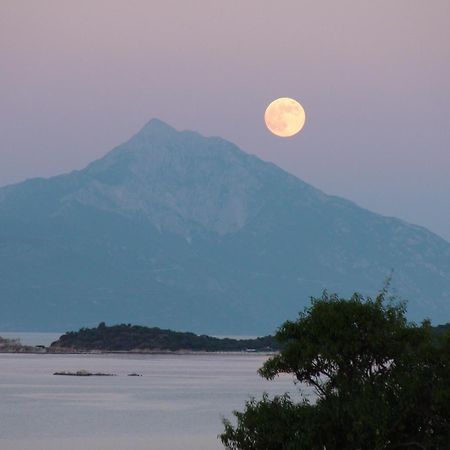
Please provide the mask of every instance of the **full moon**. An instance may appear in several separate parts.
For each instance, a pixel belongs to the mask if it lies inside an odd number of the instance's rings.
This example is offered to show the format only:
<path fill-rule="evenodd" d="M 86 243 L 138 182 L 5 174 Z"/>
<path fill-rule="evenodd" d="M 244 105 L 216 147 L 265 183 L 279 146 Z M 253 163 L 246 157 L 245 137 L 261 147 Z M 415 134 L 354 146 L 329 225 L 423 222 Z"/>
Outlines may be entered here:
<path fill-rule="evenodd" d="M 285 98 L 279 98 L 270 103 L 265 112 L 264 118 L 267 128 L 274 134 L 280 137 L 289 137 L 295 135 L 303 128 L 306 118 L 304 109 L 300 103 L 293 99 L 284 97 Z"/>

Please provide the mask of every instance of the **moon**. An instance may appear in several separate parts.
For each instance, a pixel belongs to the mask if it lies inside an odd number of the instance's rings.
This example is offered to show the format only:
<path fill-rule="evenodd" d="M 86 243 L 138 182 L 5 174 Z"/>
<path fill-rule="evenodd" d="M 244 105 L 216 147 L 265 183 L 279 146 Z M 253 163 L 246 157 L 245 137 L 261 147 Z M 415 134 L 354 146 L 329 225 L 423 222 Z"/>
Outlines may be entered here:
<path fill-rule="evenodd" d="M 266 109 L 264 117 L 265 123 L 270 132 L 279 137 L 290 137 L 298 133 L 304 126 L 306 118 L 305 111 L 301 104 L 292 98 L 282 97 L 271 102 Z"/>

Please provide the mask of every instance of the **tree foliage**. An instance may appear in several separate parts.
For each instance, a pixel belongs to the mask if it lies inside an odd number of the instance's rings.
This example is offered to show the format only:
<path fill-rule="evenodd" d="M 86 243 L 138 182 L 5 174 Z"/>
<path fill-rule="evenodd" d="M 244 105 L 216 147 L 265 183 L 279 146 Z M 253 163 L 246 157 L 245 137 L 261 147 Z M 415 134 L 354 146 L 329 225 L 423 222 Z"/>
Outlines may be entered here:
<path fill-rule="evenodd" d="M 299 383 L 314 389 L 316 401 L 296 403 L 287 395 L 270 399 L 265 395 L 261 401 L 253 400 L 247 403 L 244 412 L 235 412 L 236 426 L 226 420 L 222 441 L 227 448 L 235 450 L 309 449 L 315 450 L 422 449 L 450 449 L 450 332 L 434 333 L 426 320 L 419 326 L 408 322 L 405 316 L 405 305 L 386 298 L 388 294 L 384 291 L 374 299 L 355 294 L 349 300 L 325 293 L 321 298 L 313 299 L 310 306 L 294 321 L 285 322 L 275 335 L 283 350 L 267 361 L 259 371 L 261 376 L 271 380 L 281 373 L 291 373 Z"/>

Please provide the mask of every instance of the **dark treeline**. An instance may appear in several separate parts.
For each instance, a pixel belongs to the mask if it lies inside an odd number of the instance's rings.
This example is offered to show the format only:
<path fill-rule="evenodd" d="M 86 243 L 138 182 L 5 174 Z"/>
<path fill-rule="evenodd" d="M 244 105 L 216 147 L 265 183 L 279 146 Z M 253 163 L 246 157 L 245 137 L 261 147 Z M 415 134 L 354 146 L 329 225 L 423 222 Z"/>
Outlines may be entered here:
<path fill-rule="evenodd" d="M 436 336 L 441 336 L 449 330 L 450 330 L 450 323 L 445 323 L 447 324 L 439 325 L 435 326 L 430 329 L 432 329 L 432 333 Z"/>
<path fill-rule="evenodd" d="M 78 331 L 67 332 L 50 345 L 52 349 L 58 348 L 71 349 L 82 351 L 98 350 L 103 351 L 155 351 L 159 350 L 164 351 L 190 350 L 195 351 L 243 351 L 247 350 L 262 351 L 274 351 L 280 347 L 272 336 L 261 337 L 254 339 L 244 339 L 218 338 L 205 335 L 199 335 L 189 332 L 180 332 L 164 329 L 127 324 L 108 326 L 102 322 L 95 328 L 82 328 Z"/>
<path fill-rule="evenodd" d="M 67 332 L 56 341 L 51 344 L 51 348 L 73 349 L 82 351 L 87 350 L 114 351 L 151 350 L 174 351 L 181 350 L 204 351 L 243 351 L 247 350 L 264 351 L 279 351 L 280 345 L 273 336 L 267 336 L 254 339 L 242 339 L 218 338 L 205 335 L 199 335 L 189 332 L 180 332 L 164 329 L 127 324 L 108 326 L 104 323 L 100 323 L 96 328 L 82 328 L 78 331 Z M 431 327 L 432 333 L 439 337 L 450 328 L 450 323 Z"/>

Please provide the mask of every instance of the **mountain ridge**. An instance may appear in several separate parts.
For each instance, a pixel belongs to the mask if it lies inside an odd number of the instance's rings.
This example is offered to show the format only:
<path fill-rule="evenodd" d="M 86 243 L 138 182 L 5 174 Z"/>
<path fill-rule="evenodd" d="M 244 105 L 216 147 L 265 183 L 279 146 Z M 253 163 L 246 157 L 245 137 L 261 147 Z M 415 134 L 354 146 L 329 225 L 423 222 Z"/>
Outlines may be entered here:
<path fill-rule="evenodd" d="M 410 298 L 413 319 L 419 320 L 427 315 L 435 318 L 450 314 L 450 243 L 422 227 L 374 213 L 340 197 L 328 195 L 272 164 L 245 153 L 235 145 L 219 137 L 206 138 L 195 132 L 179 131 L 154 118 L 131 138 L 81 170 L 45 179 L 39 178 L 0 188 L 0 298 L 4 298 L 8 319 L 0 319 L 2 328 L 29 327 L 30 322 L 19 309 L 34 311 L 47 329 L 58 319 L 65 328 L 93 324 L 100 320 L 138 322 L 172 328 L 182 327 L 204 332 L 270 332 L 285 319 L 302 309 L 311 295 L 319 295 L 324 288 L 346 295 L 355 289 L 373 295 L 394 268 L 394 287 L 401 296 Z M 19 278 L 19 273 L 25 274 L 25 284 Z M 58 317 L 52 321 L 48 316 L 55 313 Z"/>

